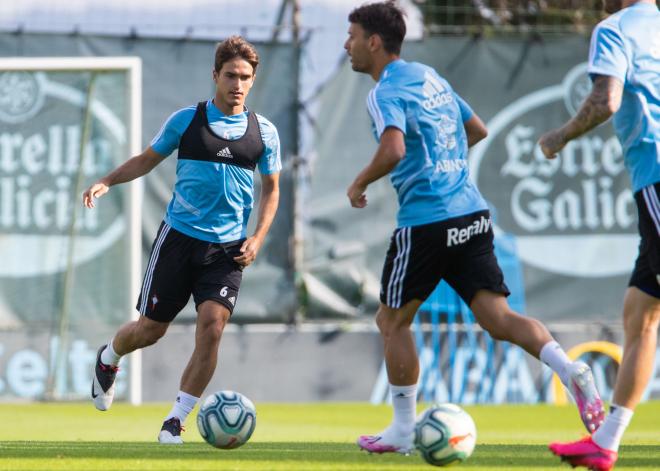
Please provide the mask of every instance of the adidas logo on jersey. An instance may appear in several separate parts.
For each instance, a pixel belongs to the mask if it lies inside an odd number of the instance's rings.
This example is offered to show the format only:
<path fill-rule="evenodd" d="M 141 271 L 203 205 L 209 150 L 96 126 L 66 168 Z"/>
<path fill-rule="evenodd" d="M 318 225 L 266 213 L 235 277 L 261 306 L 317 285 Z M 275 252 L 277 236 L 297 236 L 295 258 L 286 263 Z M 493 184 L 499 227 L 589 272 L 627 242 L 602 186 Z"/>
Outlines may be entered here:
<path fill-rule="evenodd" d="M 233 305 L 235 305 L 235 300 L 236 300 L 235 296 L 232 296 L 228 298 L 228 301 Z"/>
<path fill-rule="evenodd" d="M 446 91 L 444 86 L 439 79 L 429 72 L 426 72 L 424 76 L 425 81 L 422 87 L 423 94 L 427 99 L 422 102 L 422 106 L 427 110 L 431 110 L 435 108 L 449 103 L 453 101 L 453 97 L 452 94 Z"/>
<path fill-rule="evenodd" d="M 218 151 L 216 155 L 219 157 L 228 158 L 233 158 L 233 156 L 230 151 L 228 147 L 226 147 Z"/>

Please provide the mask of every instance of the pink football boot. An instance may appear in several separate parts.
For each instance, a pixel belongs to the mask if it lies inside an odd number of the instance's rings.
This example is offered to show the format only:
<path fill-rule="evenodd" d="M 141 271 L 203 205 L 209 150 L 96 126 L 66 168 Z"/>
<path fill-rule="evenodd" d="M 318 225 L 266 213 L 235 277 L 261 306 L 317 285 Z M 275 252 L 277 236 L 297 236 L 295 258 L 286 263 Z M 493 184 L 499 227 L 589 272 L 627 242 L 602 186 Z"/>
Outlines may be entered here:
<path fill-rule="evenodd" d="M 376 453 L 380 454 L 385 453 L 398 453 L 408 455 L 414 450 L 413 440 L 414 434 L 410 434 L 409 436 L 401 436 L 394 438 L 390 438 L 383 434 L 379 434 L 377 435 L 363 435 L 358 438 L 357 443 L 360 448 L 370 453 Z"/>
<path fill-rule="evenodd" d="M 560 457 L 563 462 L 568 462 L 572 467 L 582 466 L 594 471 L 608 471 L 612 470 L 617 460 L 618 456 L 616 452 L 599 447 L 592 439 L 590 435 L 580 440 L 568 443 L 550 443 L 549 448 L 552 453 Z"/>

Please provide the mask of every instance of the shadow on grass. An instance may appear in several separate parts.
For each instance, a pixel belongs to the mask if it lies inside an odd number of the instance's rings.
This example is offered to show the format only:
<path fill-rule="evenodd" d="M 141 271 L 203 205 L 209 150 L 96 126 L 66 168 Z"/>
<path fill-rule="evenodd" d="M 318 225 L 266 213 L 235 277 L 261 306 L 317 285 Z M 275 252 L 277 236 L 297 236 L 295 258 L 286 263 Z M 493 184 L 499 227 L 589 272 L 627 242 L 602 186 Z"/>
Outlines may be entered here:
<path fill-rule="evenodd" d="M 364 462 L 389 464 L 402 463 L 423 463 L 420 456 L 409 457 L 398 455 L 379 456 L 359 452 L 356 445 L 343 443 L 255 442 L 234 450 L 219 450 L 199 442 L 187 443 L 183 446 L 164 446 L 157 443 L 135 442 L 97 442 L 13 441 L 0 443 L 0 460 L 16 458 L 33 459 L 74 459 L 147 460 L 169 460 L 173 461 L 190 460 L 202 461 L 223 458 L 238 462 L 245 461 L 262 461 L 266 462 L 297 461 L 324 463 L 357 463 Z M 481 467 L 510 469 L 514 468 L 531 469 L 538 467 L 552 467 L 559 464 L 558 458 L 552 456 L 545 445 L 507 445 L 479 444 L 472 457 L 461 467 Z M 621 460 L 616 468 L 632 467 L 657 469 L 660 462 L 660 448 L 652 445 L 637 445 L 624 447 Z"/>

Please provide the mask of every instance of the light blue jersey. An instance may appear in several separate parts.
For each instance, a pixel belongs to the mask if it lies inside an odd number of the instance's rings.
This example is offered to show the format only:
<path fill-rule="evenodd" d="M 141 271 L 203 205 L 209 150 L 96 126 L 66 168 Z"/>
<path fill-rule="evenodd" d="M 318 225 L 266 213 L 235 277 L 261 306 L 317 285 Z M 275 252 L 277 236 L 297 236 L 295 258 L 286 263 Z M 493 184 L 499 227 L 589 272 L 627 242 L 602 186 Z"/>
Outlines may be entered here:
<path fill-rule="evenodd" d="M 191 237 L 210 242 L 230 242 L 246 237 L 246 230 L 249 217 L 253 204 L 253 171 L 234 165 L 222 163 L 187 159 L 179 156 L 176 179 L 172 200 L 168 205 L 165 222 L 177 230 Z M 166 157 L 179 147 L 183 135 L 193 119 L 196 111 L 196 105 L 179 110 L 172 114 L 152 141 L 150 146 L 158 153 Z M 229 140 L 236 140 L 245 134 L 248 125 L 247 112 L 227 117 L 213 103 L 211 99 L 206 102 L 207 119 L 211 129 L 217 136 Z M 257 115 L 262 139 L 265 150 L 256 164 L 261 174 L 273 174 L 281 171 L 280 145 L 277 131 L 273 124 L 261 116 Z"/>
<path fill-rule="evenodd" d="M 588 70 L 592 77 L 596 75 L 612 76 L 620 80 L 624 85 L 621 107 L 614 116 L 613 122 L 617 136 L 623 147 L 626 166 L 631 176 L 633 191 L 637 192 L 644 187 L 660 181 L 660 13 L 655 4 L 637 3 L 612 15 L 600 23 L 592 33 Z"/>
<path fill-rule="evenodd" d="M 469 177 L 467 160 L 468 146 L 463 123 L 472 117 L 473 111 L 432 68 L 422 64 L 396 60 L 386 66 L 375 88 L 370 92 L 367 103 L 377 141 L 387 127 L 399 128 L 405 135 L 406 154 L 390 174 L 392 183 L 398 195 L 399 206 L 398 227 L 417 226 L 461 216 L 487 209 L 487 204 Z"/>

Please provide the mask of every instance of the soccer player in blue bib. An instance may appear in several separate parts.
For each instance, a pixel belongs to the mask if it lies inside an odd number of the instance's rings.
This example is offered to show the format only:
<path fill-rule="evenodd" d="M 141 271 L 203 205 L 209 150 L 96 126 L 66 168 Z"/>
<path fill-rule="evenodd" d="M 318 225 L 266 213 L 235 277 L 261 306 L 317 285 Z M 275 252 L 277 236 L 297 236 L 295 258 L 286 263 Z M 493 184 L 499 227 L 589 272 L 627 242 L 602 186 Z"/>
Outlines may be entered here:
<path fill-rule="evenodd" d="M 346 192 L 351 204 L 358 209 L 367 206 L 366 192 L 369 184 L 388 174 L 398 195 L 399 207 L 397 226 L 393 234 L 382 272 L 380 303 L 376 318 L 384 343 L 384 352 L 394 412 L 393 423 L 379 434 L 360 436 L 357 444 L 363 449 L 375 453 L 392 452 L 406 453 L 412 450 L 419 365 L 410 325 L 419 307 L 442 279 L 446 280 L 472 310 L 478 323 L 495 339 L 507 341 L 518 345 L 550 366 L 575 397 L 587 430 L 593 430 L 600 424 L 604 411 L 589 368 L 582 362 L 572 362 L 540 321 L 513 312 L 505 299 L 509 292 L 494 253 L 492 224 L 487 205 L 468 175 L 467 155 L 469 147 L 485 137 L 487 132 L 481 120 L 434 69 L 419 63 L 410 63 L 398 58 L 406 29 L 402 13 L 392 1 L 363 5 L 349 14 L 349 36 L 345 44 L 353 70 L 370 75 L 377 83 L 366 100 L 379 146 L 371 161 L 357 176 Z"/>
<path fill-rule="evenodd" d="M 606 11 L 613 14 L 596 26 L 592 34 L 588 70 L 594 87 L 575 117 L 560 128 L 544 134 L 538 142 L 547 158 L 554 158 L 568 142 L 582 135 L 613 116 L 615 132 L 622 146 L 625 164 L 631 177 L 633 194 L 637 205 L 641 240 L 637 260 L 625 294 L 623 307 L 624 347 L 623 359 L 618 371 L 611 410 L 604 423 L 592 436 L 573 443 L 551 445 L 551 450 L 575 466 L 583 466 L 599 470 L 610 470 L 616 461 L 620 441 L 647 386 L 653 370 L 660 316 L 660 14 L 654 0 L 603 0 Z"/>
<path fill-rule="evenodd" d="M 176 179 L 172 198 L 153 245 L 137 305 L 141 318 L 122 326 L 108 344 L 99 348 L 92 385 L 92 398 L 97 409 L 106 410 L 111 406 L 118 363 L 121 356 L 153 344 L 164 335 L 170 323 L 193 295 L 197 311 L 197 320 L 194 350 L 181 379 L 180 390 L 159 434 L 159 443 L 180 444 L 182 425 L 211 379 L 216 367 L 220 338 L 235 306 L 244 268 L 254 261 L 275 216 L 279 199 L 280 145 L 276 129 L 268 120 L 246 109 L 244 102 L 254 82 L 259 59 L 256 49 L 241 37 L 233 36 L 219 44 L 216 50 L 213 77 L 216 87 L 214 98 L 180 110 L 171 115 L 151 144 L 143 153 L 132 158 L 91 186 L 83 195 L 83 204 L 89 208 L 114 185 L 127 182 L 147 174 L 178 147 Z M 253 180 L 256 167 L 261 175 L 261 192 L 257 225 L 254 234 L 247 236 L 246 229 L 253 203 Z"/>

